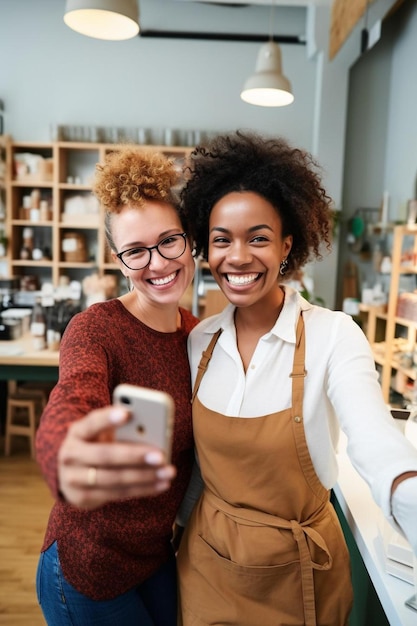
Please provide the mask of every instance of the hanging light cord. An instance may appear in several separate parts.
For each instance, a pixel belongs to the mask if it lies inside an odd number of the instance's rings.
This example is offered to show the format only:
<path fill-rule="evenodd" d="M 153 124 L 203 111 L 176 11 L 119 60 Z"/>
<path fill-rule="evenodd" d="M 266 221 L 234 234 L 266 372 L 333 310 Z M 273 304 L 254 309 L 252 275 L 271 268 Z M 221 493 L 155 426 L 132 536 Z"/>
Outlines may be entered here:
<path fill-rule="evenodd" d="M 273 40 L 273 31 L 274 33 L 273 26 L 274 10 L 275 4 L 275 0 L 272 0 L 270 10 L 270 20 L 269 39 L 271 43 Z"/>

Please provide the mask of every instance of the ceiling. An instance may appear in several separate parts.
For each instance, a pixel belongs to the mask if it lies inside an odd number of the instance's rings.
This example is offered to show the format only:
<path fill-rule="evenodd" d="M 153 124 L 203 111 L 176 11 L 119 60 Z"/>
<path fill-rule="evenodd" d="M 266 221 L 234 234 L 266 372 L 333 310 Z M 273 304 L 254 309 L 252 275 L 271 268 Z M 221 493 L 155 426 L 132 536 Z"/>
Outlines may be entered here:
<path fill-rule="evenodd" d="M 140 20 L 141 28 L 140 37 L 155 37 L 242 41 L 263 41 L 272 36 L 278 42 L 291 44 L 306 43 L 306 25 L 308 8 L 315 4 L 330 3 L 332 0 L 189 0 L 140 0 Z"/>
<path fill-rule="evenodd" d="M 232 7 L 238 5 L 242 6 L 259 5 L 265 5 L 270 6 L 274 3 L 274 6 L 293 7 L 297 6 L 306 7 L 313 5 L 330 5 L 333 0 L 172 0 L 175 2 L 183 2 L 203 4 L 224 5 L 228 5 Z"/>
<path fill-rule="evenodd" d="M 342 56 L 350 65 L 365 50 L 369 49 L 379 39 L 381 20 L 405 0 L 139 0 L 140 8 L 141 37 L 157 37 L 220 41 L 260 42 L 270 39 L 282 44 L 307 44 L 307 53 L 309 57 L 317 51 L 317 46 L 328 46 L 330 61 L 344 48 Z M 331 12 L 330 25 L 323 27 L 329 12 Z M 353 42 L 351 46 L 344 45 L 348 38 Z M 371 39 L 371 30 L 375 26 L 374 32 Z M 365 33 L 366 41 L 361 39 Z M 355 29 L 355 37 L 351 36 Z M 326 10 L 320 15 L 322 9 Z"/>

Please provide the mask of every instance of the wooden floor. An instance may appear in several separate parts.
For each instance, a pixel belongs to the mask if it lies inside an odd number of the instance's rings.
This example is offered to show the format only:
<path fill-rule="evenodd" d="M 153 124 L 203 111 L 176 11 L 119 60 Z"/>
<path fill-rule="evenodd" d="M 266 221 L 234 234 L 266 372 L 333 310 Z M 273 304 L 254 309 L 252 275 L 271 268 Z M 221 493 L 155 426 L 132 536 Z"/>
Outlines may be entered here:
<path fill-rule="evenodd" d="M 35 462 L 30 458 L 26 443 L 19 444 L 19 437 L 15 437 L 15 450 L 10 457 L 4 457 L 4 442 L 0 438 L 0 626 L 45 626 L 45 622 L 37 602 L 35 586 L 36 569 L 43 537 L 52 503 L 52 498 Z"/>

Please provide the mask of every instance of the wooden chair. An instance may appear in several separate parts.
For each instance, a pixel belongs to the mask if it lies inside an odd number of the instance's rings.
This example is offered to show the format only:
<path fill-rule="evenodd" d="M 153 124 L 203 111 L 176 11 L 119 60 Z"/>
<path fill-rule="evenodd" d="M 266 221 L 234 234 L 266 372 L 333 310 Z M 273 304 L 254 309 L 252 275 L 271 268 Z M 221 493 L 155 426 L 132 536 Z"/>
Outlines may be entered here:
<path fill-rule="evenodd" d="M 31 387 L 25 384 L 17 385 L 16 381 L 9 381 L 8 388 L 5 433 L 5 455 L 9 456 L 11 452 L 11 440 L 12 436 L 19 435 L 29 438 L 31 456 L 34 460 L 35 456 L 35 439 L 36 429 L 42 412 L 46 405 L 48 393 L 45 389 Z"/>

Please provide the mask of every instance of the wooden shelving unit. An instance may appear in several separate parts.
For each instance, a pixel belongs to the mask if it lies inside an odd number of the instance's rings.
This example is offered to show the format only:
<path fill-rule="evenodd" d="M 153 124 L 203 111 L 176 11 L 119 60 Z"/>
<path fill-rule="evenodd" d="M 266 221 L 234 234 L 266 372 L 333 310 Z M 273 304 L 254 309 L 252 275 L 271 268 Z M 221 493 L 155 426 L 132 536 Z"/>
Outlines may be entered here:
<path fill-rule="evenodd" d="M 360 305 L 361 315 L 366 317 L 366 335 L 373 349 L 375 361 L 381 368 L 381 386 L 385 401 L 389 403 L 393 375 L 397 374 L 411 381 L 416 380 L 416 368 L 409 364 L 404 364 L 403 354 L 413 354 L 416 348 L 417 330 L 417 320 L 397 316 L 400 281 L 401 275 L 417 275 L 417 226 L 400 225 L 394 228 L 392 255 L 392 267 L 389 299 L 387 307 L 376 307 Z M 404 252 L 406 244 L 412 258 L 411 262 L 404 263 Z M 407 391 L 403 395 L 407 400 Z"/>

